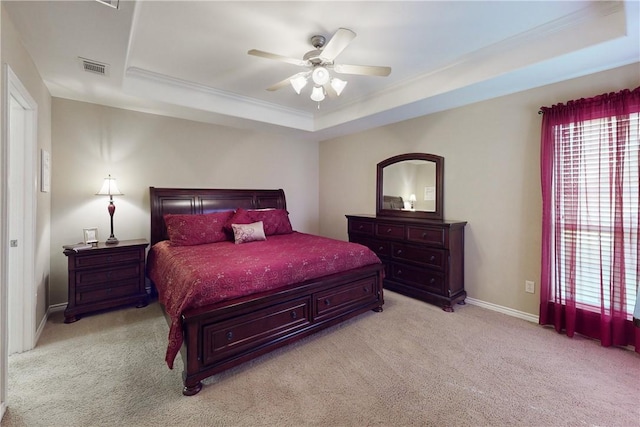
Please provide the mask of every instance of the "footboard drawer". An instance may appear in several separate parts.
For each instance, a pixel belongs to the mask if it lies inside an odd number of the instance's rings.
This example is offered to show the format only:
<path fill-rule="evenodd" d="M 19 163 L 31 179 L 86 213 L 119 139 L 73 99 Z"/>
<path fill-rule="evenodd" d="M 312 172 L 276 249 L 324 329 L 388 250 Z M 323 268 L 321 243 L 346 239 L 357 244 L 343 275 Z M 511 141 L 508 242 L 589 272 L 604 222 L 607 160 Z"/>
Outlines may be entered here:
<path fill-rule="evenodd" d="M 314 300 L 315 302 L 315 321 L 322 320 L 328 317 L 332 318 L 338 315 L 352 310 L 358 307 L 377 301 L 379 297 L 377 293 L 376 277 L 372 277 L 315 294 Z"/>
<path fill-rule="evenodd" d="M 244 352 L 254 350 L 262 344 L 271 343 L 311 324 L 310 307 L 310 298 L 302 298 L 266 308 L 252 313 L 234 318 L 224 322 L 203 326 L 202 363 L 206 365 L 214 363 L 240 355 Z"/>

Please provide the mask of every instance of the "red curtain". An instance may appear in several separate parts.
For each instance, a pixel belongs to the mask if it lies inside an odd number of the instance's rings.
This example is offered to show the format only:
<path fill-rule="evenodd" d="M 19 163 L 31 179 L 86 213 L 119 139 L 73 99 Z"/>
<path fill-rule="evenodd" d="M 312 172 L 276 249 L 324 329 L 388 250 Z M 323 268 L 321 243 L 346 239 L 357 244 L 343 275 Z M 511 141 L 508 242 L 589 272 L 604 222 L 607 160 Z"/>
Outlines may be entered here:
<path fill-rule="evenodd" d="M 542 108 L 541 171 L 543 206 L 540 324 L 553 325 L 558 332 L 564 332 L 570 337 L 577 333 L 601 340 L 602 346 L 621 345 L 633 345 L 640 354 L 640 328 L 634 327 L 632 318 L 640 272 L 638 257 L 640 246 L 638 238 L 640 202 L 639 197 L 638 135 L 639 131 L 640 87 L 633 90 L 625 90 Z"/>

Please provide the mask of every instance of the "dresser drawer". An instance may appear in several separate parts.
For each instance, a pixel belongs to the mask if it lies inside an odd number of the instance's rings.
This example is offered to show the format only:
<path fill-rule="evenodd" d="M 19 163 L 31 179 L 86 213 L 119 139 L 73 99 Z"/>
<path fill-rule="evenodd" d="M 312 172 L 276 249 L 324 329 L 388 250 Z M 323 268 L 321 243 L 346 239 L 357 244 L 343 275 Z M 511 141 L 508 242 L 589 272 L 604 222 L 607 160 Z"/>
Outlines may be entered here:
<path fill-rule="evenodd" d="M 349 229 L 348 230 L 349 233 L 356 233 L 360 234 L 373 235 L 374 229 L 374 223 L 369 221 L 353 220 L 349 220 L 348 225 Z"/>
<path fill-rule="evenodd" d="M 356 243 L 366 246 L 374 252 L 379 256 L 384 257 L 391 255 L 391 243 L 386 241 L 381 241 L 373 239 L 362 238 L 358 237 L 354 237 L 349 241 Z"/>
<path fill-rule="evenodd" d="M 420 247 L 398 243 L 394 243 L 392 246 L 392 257 L 395 259 L 415 262 L 435 268 L 441 271 L 445 269 L 446 266 L 447 252 L 443 250 L 434 249 L 426 247 Z"/>
<path fill-rule="evenodd" d="M 136 279 L 124 282 L 120 282 L 117 286 L 106 286 L 96 287 L 84 290 L 78 290 L 75 295 L 76 303 L 78 305 L 118 298 L 133 295 L 139 292 L 139 281 Z"/>
<path fill-rule="evenodd" d="M 428 244 L 440 247 L 445 247 L 445 230 L 442 228 L 429 227 L 411 226 L 407 226 L 407 240 L 410 241 L 426 244 Z"/>
<path fill-rule="evenodd" d="M 290 334 L 310 324 L 310 298 L 307 297 L 283 303 L 278 306 L 256 311 L 219 323 L 203 327 L 203 337 L 202 360 L 205 365 L 236 355 L 259 345 Z"/>
<path fill-rule="evenodd" d="M 329 316 L 334 316 L 340 312 L 347 312 L 358 306 L 369 303 L 378 299 L 376 291 L 376 278 L 372 277 L 367 279 L 339 287 L 315 294 L 314 298 L 315 308 L 315 321 L 320 320 L 324 317 Z"/>
<path fill-rule="evenodd" d="M 444 293 L 445 283 L 444 275 L 435 271 L 427 270 L 418 267 L 414 267 L 395 263 L 390 266 L 392 280 L 393 279 L 415 286 L 416 288 L 438 293 Z"/>
<path fill-rule="evenodd" d="M 404 239 L 404 226 L 402 225 L 382 223 L 377 223 L 376 225 L 375 234 L 377 237 L 390 238 L 400 239 Z"/>
<path fill-rule="evenodd" d="M 76 268 L 93 267 L 103 265 L 109 265 L 115 263 L 120 263 L 130 261 L 142 261 L 144 258 L 144 250 L 128 250 L 130 251 L 111 252 L 93 255 L 76 255 L 74 264 Z"/>
<path fill-rule="evenodd" d="M 90 286 L 99 283 L 108 283 L 132 278 L 133 279 L 139 279 L 141 272 L 141 267 L 139 263 L 109 268 L 104 268 L 85 270 L 75 270 L 75 282 L 77 287 Z"/>

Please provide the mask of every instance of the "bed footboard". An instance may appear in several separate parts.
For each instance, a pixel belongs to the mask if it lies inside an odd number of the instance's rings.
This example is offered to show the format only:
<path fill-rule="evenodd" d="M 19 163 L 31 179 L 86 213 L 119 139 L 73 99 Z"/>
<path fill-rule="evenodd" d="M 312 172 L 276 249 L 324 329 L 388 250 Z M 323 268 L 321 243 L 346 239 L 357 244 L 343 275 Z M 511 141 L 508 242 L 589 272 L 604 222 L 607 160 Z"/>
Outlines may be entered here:
<path fill-rule="evenodd" d="M 183 314 L 184 342 L 181 353 L 184 364 L 183 379 L 184 384 L 183 395 L 190 396 L 197 394 L 202 388 L 202 380 L 206 378 L 353 317 L 369 310 L 380 312 L 383 306 L 382 265 L 376 264 L 310 281 L 268 293 L 248 297 L 205 309 L 192 310 Z"/>

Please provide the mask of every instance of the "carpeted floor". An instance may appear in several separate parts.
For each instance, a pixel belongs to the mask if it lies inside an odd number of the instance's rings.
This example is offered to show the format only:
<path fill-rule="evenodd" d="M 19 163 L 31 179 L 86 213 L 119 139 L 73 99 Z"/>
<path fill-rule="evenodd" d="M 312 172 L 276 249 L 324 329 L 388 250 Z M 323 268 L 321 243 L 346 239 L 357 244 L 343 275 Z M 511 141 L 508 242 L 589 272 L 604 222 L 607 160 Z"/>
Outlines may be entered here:
<path fill-rule="evenodd" d="M 181 359 L 172 371 L 163 363 L 168 329 L 157 303 L 141 309 L 132 308 L 86 317 L 73 324 L 64 325 L 61 312 L 50 318 L 35 350 L 10 357 L 8 409 L 1 426 L 430 426 L 590 426 L 640 426 L 640 355 L 627 349 L 601 347 L 597 342 L 578 337 L 570 339 L 547 328 L 471 305 L 458 306 L 454 314 L 392 292 L 385 292 L 384 313 L 371 312 L 207 380 L 200 394 L 190 397 L 181 396 Z"/>

